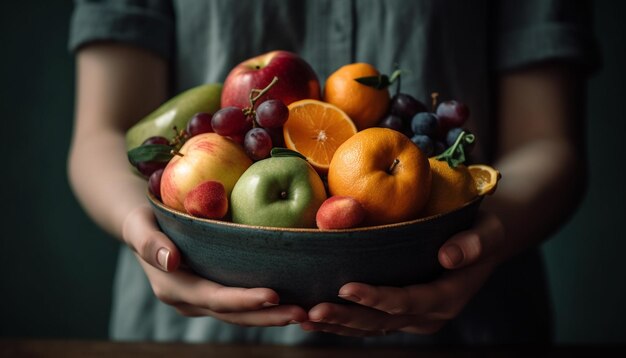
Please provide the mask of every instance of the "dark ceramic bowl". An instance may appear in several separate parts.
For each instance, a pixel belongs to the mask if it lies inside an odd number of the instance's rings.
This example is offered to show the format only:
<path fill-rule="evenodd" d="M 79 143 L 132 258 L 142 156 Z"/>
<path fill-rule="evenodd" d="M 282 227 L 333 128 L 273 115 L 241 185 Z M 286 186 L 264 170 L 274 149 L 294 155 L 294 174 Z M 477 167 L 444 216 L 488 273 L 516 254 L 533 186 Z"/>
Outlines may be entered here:
<path fill-rule="evenodd" d="M 198 275 L 227 286 L 240 287 L 267 287 L 276 290 L 282 303 L 296 304 L 308 309 L 319 302 L 333 302 L 348 303 L 337 296 L 340 287 L 349 282 L 361 282 L 375 285 L 400 286 L 426 282 L 433 279 L 443 271 L 437 259 L 439 248 L 450 236 L 471 226 L 481 202 L 482 196 L 454 211 L 441 215 L 394 224 L 353 229 L 322 231 L 315 229 L 298 229 L 252 226 L 214 220 L 200 219 L 168 208 L 153 196 L 148 195 L 161 228 L 181 250 L 184 260 Z"/>

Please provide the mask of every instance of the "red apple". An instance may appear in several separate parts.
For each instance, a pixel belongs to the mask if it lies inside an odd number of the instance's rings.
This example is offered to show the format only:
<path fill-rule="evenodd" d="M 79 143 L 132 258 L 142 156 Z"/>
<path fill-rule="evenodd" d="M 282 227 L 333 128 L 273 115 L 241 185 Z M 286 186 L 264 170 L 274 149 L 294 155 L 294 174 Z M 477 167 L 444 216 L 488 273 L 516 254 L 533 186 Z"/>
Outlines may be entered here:
<path fill-rule="evenodd" d="M 249 94 L 252 89 L 262 89 L 269 85 L 274 77 L 278 77 L 278 81 L 257 103 L 270 99 L 279 99 L 286 105 L 301 99 L 320 99 L 320 84 L 316 74 L 312 68 L 305 60 L 295 53 L 280 50 L 266 53 L 247 60 L 234 67 L 226 78 L 223 86 L 221 98 L 221 107 L 235 106 L 241 108 L 250 106 Z"/>
<path fill-rule="evenodd" d="M 222 183 L 228 198 L 236 182 L 246 169 L 253 163 L 240 145 L 227 138 L 221 136 L 215 133 L 204 133 L 195 136 L 186 141 L 179 151 L 182 156 L 176 155 L 169 161 L 162 174 L 160 191 L 163 203 L 171 208 L 184 212 L 184 200 L 188 193 L 199 184 L 208 180 L 218 181 Z"/>

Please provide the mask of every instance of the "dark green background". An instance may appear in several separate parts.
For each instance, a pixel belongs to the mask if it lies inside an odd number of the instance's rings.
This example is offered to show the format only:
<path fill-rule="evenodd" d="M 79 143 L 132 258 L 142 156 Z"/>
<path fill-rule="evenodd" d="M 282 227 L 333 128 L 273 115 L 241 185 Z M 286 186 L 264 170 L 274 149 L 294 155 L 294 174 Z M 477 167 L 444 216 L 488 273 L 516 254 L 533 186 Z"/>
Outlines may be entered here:
<path fill-rule="evenodd" d="M 79 207 L 68 186 L 65 166 L 73 119 L 74 63 L 66 48 L 71 1 L 16 1 L 4 6 L 1 15 L 1 79 L 0 94 L 2 130 L 1 144 L 4 164 L 1 171 L 2 233 L 0 243 L 0 336 L 106 338 L 111 285 L 116 255 L 117 243 L 94 225 Z M 581 209 L 563 230 L 545 245 L 557 319 L 557 340 L 562 343 L 626 343 L 626 330 L 622 328 L 626 313 L 626 270 L 623 265 L 626 241 L 618 229 L 623 225 L 626 179 L 623 160 L 624 154 L 626 75 L 626 27 L 623 21 L 626 3 L 606 0 L 594 2 L 597 35 L 603 51 L 604 67 L 590 79 L 588 145 L 591 163 L 591 179 L 589 191 Z"/>

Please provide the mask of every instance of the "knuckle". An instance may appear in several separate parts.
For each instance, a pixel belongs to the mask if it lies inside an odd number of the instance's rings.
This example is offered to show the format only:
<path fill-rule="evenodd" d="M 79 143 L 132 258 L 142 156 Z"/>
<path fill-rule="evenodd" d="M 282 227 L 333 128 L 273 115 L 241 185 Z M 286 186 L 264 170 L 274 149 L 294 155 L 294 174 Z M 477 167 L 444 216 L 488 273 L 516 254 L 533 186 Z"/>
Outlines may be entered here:
<path fill-rule="evenodd" d="M 150 235 L 145 235 L 133 246 L 136 252 L 146 261 L 150 263 L 152 261 L 150 260 L 151 256 L 150 252 L 153 246 L 153 237 Z"/>
<path fill-rule="evenodd" d="M 469 236 L 467 241 L 465 242 L 464 249 L 466 256 L 471 259 L 477 259 L 482 254 L 483 248 L 482 238 L 478 234 Z"/>
<path fill-rule="evenodd" d="M 172 298 L 170 292 L 159 285 L 152 285 L 152 289 L 155 296 L 158 299 L 162 302 L 169 305 L 173 305 L 178 302 Z"/>

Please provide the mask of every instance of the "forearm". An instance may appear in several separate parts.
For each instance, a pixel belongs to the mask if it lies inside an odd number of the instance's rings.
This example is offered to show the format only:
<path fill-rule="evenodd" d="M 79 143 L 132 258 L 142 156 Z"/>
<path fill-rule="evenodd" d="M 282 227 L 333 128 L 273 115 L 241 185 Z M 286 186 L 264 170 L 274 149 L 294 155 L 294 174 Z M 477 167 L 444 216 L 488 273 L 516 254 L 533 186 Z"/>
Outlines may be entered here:
<path fill-rule="evenodd" d="M 575 68 L 564 65 L 552 65 L 548 64 L 510 74 L 500 80 L 500 108 L 498 114 L 502 120 L 498 135 L 499 143 L 498 159 L 494 166 L 503 174 L 495 195 L 485 200 L 485 207 L 495 213 L 502 221 L 507 235 L 500 254 L 505 258 L 540 243 L 558 230 L 576 210 L 585 192 L 587 167 L 583 134 L 586 95 L 584 81 Z"/>
<path fill-rule="evenodd" d="M 131 211 L 140 205 L 147 203 L 145 195 L 147 187 L 146 181 L 132 172 L 130 166 L 126 160 L 124 135 L 110 131 L 76 138 L 71 148 L 68 165 L 69 176 L 72 187 L 79 201 L 89 215 L 98 225 L 117 238 L 121 238 L 124 220 Z"/>
<path fill-rule="evenodd" d="M 528 248 L 539 244 L 557 231 L 575 211 L 586 189 L 586 168 L 584 159 L 577 157 L 576 152 L 567 141 L 548 139 L 538 139 L 507 155 L 494 165 L 503 174 L 494 196 L 485 199 L 484 208 L 496 214 L 503 223 L 505 231 L 505 241 L 501 246 L 497 256 L 500 261 Z"/>
<path fill-rule="evenodd" d="M 133 173 L 127 158 L 125 135 L 127 129 L 154 109 L 167 98 L 167 65 L 164 60 L 147 51 L 115 43 L 97 43 L 80 50 L 77 60 L 77 88 L 76 121 L 68 161 L 68 173 L 71 185 L 77 197 L 86 211 L 96 223 L 116 237 L 121 238 L 125 219 L 131 211 L 141 205 L 147 205 L 146 195 L 147 185 L 146 181 Z"/>

